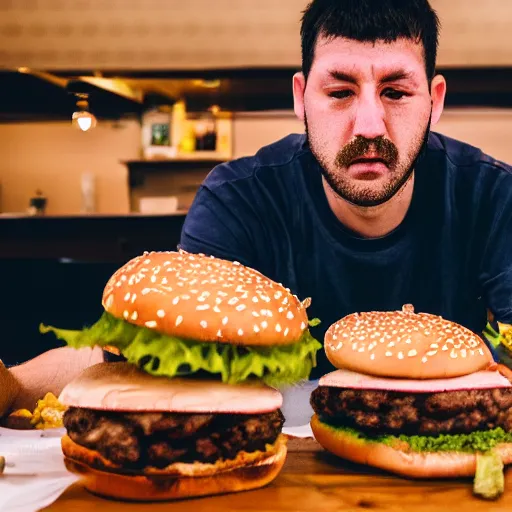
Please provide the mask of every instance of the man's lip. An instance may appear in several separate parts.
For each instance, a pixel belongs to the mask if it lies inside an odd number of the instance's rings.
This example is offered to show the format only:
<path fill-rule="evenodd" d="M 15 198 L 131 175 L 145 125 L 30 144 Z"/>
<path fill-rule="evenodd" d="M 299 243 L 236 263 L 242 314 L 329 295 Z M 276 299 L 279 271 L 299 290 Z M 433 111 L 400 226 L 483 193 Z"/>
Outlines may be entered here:
<path fill-rule="evenodd" d="M 382 164 L 388 165 L 386 161 L 384 159 L 376 157 L 374 158 L 368 157 L 370 158 L 357 158 L 350 162 L 350 165 L 359 164 L 384 163 Z"/>

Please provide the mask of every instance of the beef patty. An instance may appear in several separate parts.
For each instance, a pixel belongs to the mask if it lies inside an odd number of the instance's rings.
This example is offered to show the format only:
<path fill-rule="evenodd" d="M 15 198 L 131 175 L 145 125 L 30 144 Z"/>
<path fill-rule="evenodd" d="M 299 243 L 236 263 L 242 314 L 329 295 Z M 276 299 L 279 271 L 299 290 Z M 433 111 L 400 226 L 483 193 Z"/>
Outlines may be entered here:
<path fill-rule="evenodd" d="M 76 443 L 84 447 L 98 451 L 103 457 L 127 470 L 139 470 L 148 466 L 163 468 L 175 462 L 198 462 L 212 463 L 220 459 L 234 459 L 240 451 L 251 452 L 264 449 L 267 443 L 271 444 L 275 442 L 282 429 L 284 418 L 280 410 L 261 415 L 221 414 L 126 413 L 118 413 L 70 407 L 64 415 L 64 425 L 70 438 Z"/>
<path fill-rule="evenodd" d="M 321 386 L 311 394 L 311 404 L 316 414 L 325 420 L 351 427 L 370 433 L 392 433 L 434 435 L 443 433 L 447 434 L 468 433 L 477 430 L 484 430 L 501 427 L 507 432 L 512 431 L 512 388 L 503 388 L 414 394 L 394 391 L 349 389 Z"/>

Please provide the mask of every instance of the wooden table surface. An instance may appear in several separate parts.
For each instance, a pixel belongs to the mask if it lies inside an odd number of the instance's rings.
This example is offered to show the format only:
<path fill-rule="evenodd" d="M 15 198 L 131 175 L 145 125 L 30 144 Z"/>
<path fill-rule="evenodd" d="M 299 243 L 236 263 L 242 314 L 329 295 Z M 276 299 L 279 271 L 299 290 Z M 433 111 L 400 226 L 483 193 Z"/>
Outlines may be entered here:
<path fill-rule="evenodd" d="M 345 462 L 323 451 L 314 440 L 290 440 L 287 460 L 282 471 L 272 483 L 261 489 L 217 496 L 162 503 L 126 503 L 100 498 L 88 493 L 79 483 L 72 486 L 52 505 L 44 509 L 44 512 L 85 512 L 91 510 L 95 512 L 158 512 L 162 511 L 183 512 L 206 511 L 210 512 L 231 511 L 239 512 L 302 511 L 328 512 L 333 511 L 368 510 L 429 512 L 433 511 L 490 512 L 512 511 L 512 469 L 506 473 L 505 493 L 496 501 L 486 501 L 473 496 L 471 479 L 417 481 L 404 479 Z"/>

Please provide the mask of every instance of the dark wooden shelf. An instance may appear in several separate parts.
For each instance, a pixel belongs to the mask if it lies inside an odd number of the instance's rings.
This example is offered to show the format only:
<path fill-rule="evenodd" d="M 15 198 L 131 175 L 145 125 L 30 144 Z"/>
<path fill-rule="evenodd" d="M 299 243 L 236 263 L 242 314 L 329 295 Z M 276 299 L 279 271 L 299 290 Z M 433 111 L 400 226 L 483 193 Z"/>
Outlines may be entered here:
<path fill-rule="evenodd" d="M 193 168 L 211 167 L 225 162 L 225 159 L 207 158 L 203 159 L 173 159 L 151 160 L 135 160 L 123 161 L 122 163 L 127 166 L 130 171 L 139 171 L 154 172 L 170 170 L 177 170 Z"/>
<path fill-rule="evenodd" d="M 146 174 L 153 173 L 171 172 L 193 170 L 210 170 L 222 163 L 226 162 L 226 159 L 207 158 L 203 159 L 178 159 L 156 160 L 137 160 L 123 161 L 122 163 L 128 167 L 129 183 L 130 189 L 143 186 Z"/>

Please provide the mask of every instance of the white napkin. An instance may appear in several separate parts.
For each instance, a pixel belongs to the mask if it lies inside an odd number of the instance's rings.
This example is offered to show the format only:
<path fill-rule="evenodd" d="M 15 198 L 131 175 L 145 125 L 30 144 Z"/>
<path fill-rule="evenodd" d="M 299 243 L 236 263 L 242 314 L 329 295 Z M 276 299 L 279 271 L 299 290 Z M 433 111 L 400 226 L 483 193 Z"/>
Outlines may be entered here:
<path fill-rule="evenodd" d="M 314 438 L 313 432 L 309 423 L 303 425 L 290 427 L 283 427 L 282 432 L 288 435 L 300 438 Z"/>
<path fill-rule="evenodd" d="M 67 471 L 64 465 L 60 441 L 65 429 L 54 429 L 30 431 L 13 430 L 0 427 L 0 455 L 5 458 L 5 467 L 4 472 L 0 479 L 0 511 L 19 512 L 36 512 L 54 502 L 78 477 Z"/>

